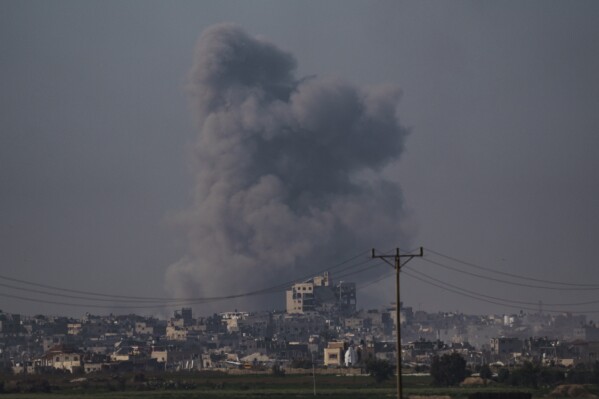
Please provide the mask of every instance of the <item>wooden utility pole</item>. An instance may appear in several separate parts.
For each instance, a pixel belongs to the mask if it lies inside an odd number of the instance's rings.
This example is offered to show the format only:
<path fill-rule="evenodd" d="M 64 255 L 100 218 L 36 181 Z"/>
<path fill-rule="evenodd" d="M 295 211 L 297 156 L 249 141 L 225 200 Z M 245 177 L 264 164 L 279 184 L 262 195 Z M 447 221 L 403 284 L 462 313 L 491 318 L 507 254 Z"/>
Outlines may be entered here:
<path fill-rule="evenodd" d="M 397 399 L 402 399 L 402 388 L 401 365 L 402 364 L 401 357 L 401 338 L 400 305 L 400 269 L 411 260 L 415 257 L 423 257 L 423 249 L 421 246 L 419 254 L 410 254 L 400 255 L 400 248 L 396 248 L 396 253 L 393 255 L 376 255 L 374 247 L 372 250 L 372 258 L 378 258 L 395 268 L 396 272 L 396 317 L 397 359 Z M 394 264 L 388 261 L 389 258 L 394 258 Z M 401 261 L 402 258 L 406 258 L 402 265 Z"/>

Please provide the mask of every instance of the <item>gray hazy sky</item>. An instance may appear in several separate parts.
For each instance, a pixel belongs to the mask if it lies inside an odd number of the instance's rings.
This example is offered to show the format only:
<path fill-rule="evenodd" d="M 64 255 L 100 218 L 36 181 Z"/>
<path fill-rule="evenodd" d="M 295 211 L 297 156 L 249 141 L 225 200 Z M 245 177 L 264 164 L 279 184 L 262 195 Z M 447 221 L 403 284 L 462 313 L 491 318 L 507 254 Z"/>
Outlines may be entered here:
<path fill-rule="evenodd" d="M 599 3 L 594 1 L 414 2 L 380 1 L 341 1 L 320 2 L 280 1 L 157 2 L 149 1 L 2 1 L 0 9 L 0 275 L 74 289 L 126 295 L 164 296 L 166 268 L 187 253 L 186 238 L 169 221 L 177 211 L 190 207 L 195 176 L 190 167 L 190 145 L 197 135 L 184 86 L 193 61 L 193 49 L 201 31 L 218 22 L 234 22 L 252 35 L 262 35 L 297 59 L 297 76 L 335 76 L 358 85 L 393 84 L 403 89 L 398 112 L 402 125 L 411 128 L 399 161 L 387 167 L 383 175 L 400 183 L 409 217 L 400 221 L 407 242 L 499 271 L 564 282 L 599 283 L 596 253 L 599 230 L 599 28 Z M 596 291 L 535 290 L 467 277 L 426 262 L 412 262 L 411 267 L 436 278 L 492 296 L 530 302 L 571 303 L 596 300 Z M 405 276 L 403 301 L 417 309 L 475 312 L 514 312 L 518 309 L 493 305 L 443 291 Z M 2 297 L 0 310 L 23 313 L 80 314 L 85 310 Z M 360 292 L 363 305 L 383 304 L 394 299 L 392 278 Z M 30 293 L 1 288 L 0 293 L 33 297 Z M 599 311 L 599 303 L 571 309 Z M 447 259 L 431 256 L 432 260 L 450 264 Z M 334 254 L 340 261 L 352 254 Z"/>

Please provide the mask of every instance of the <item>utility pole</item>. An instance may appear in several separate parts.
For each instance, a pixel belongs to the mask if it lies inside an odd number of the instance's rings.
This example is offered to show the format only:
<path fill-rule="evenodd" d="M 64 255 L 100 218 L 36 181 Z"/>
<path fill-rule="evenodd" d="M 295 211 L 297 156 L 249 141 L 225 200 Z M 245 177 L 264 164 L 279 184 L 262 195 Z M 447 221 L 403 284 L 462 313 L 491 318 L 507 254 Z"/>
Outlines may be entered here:
<path fill-rule="evenodd" d="M 372 258 L 377 258 L 382 260 L 392 266 L 396 271 L 396 317 L 397 359 L 397 399 L 401 399 L 402 398 L 401 355 L 401 338 L 400 305 L 400 269 L 411 260 L 415 257 L 423 257 L 423 249 L 421 246 L 419 254 L 410 254 L 400 255 L 400 248 L 396 248 L 396 253 L 393 255 L 376 255 L 374 247 L 372 250 Z M 387 261 L 391 258 L 394 258 L 394 263 Z M 406 258 L 402 265 L 401 261 L 402 258 Z"/>
<path fill-rule="evenodd" d="M 313 381 L 313 395 L 316 396 L 316 385 L 315 372 L 314 353 L 312 350 L 310 350 L 312 363 Z"/>

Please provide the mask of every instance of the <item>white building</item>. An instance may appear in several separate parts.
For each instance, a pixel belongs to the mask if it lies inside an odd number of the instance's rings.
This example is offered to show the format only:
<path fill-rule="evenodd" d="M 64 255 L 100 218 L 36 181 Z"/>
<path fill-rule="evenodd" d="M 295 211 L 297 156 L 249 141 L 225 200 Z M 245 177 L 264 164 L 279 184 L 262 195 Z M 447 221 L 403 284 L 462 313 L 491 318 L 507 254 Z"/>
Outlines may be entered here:
<path fill-rule="evenodd" d="M 81 369 L 82 365 L 81 353 L 77 350 L 63 345 L 59 345 L 52 348 L 41 358 L 36 362 L 39 366 L 46 367 L 51 367 L 57 369 L 67 370 L 72 373 Z"/>

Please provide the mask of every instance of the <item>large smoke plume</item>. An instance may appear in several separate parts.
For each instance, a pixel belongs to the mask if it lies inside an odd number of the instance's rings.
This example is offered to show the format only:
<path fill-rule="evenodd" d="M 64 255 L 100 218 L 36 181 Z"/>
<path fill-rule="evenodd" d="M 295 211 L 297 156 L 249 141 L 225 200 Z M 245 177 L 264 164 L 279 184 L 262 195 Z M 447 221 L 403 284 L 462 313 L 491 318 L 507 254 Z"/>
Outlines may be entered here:
<path fill-rule="evenodd" d="M 174 295 L 187 297 L 214 296 L 258 289 L 308 273 L 372 247 L 394 246 L 400 237 L 399 223 L 402 216 L 402 200 L 399 185 L 379 176 L 383 167 L 399 157 L 407 131 L 400 125 L 396 114 L 399 94 L 397 87 L 360 88 L 340 79 L 312 77 L 298 79 L 295 75 L 296 61 L 293 56 L 264 39 L 251 36 L 236 25 L 220 24 L 205 30 L 199 39 L 189 80 L 193 111 L 199 131 L 194 150 L 195 189 L 193 207 L 179 215 L 189 239 L 188 255 L 167 268 L 166 286 Z"/>

